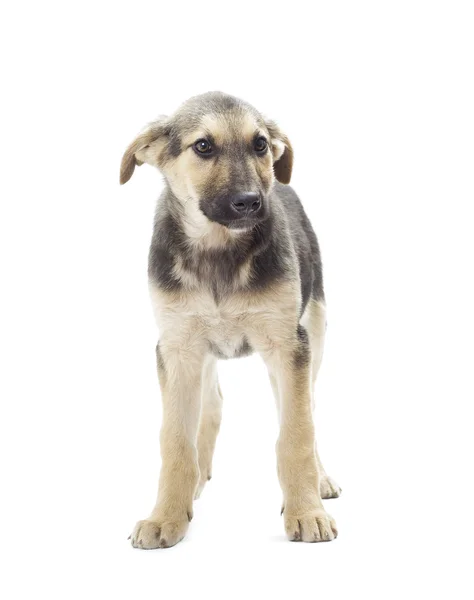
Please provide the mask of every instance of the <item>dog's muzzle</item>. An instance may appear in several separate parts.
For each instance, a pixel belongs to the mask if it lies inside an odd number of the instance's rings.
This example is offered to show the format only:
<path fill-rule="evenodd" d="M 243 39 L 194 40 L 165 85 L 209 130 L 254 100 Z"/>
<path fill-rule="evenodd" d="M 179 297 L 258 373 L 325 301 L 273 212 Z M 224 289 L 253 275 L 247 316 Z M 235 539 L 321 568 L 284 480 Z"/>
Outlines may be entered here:
<path fill-rule="evenodd" d="M 212 221 L 222 224 L 234 229 L 245 228 L 249 227 L 265 218 L 265 207 L 262 195 L 256 192 L 237 192 L 228 195 L 216 197 L 211 201 L 200 201 L 200 207 L 205 216 Z"/>

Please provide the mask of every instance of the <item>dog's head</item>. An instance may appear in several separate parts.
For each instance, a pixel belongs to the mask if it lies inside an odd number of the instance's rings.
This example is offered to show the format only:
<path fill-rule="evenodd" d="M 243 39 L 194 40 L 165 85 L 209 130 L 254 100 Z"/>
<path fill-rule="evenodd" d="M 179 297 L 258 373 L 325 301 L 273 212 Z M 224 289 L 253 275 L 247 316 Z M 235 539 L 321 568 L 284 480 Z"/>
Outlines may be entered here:
<path fill-rule="evenodd" d="M 217 91 L 192 98 L 182 105 L 173 116 L 161 118 L 149 125 L 130 145 L 123 156 L 120 177 L 122 185 L 130 179 L 136 165 L 147 163 L 156 166 L 162 172 L 188 219 L 200 220 L 205 216 L 208 220 L 232 229 L 245 229 L 266 218 L 269 209 L 268 197 L 275 178 L 285 184 L 290 182 L 293 158 L 292 145 L 275 123 L 264 118 L 249 104 Z"/>

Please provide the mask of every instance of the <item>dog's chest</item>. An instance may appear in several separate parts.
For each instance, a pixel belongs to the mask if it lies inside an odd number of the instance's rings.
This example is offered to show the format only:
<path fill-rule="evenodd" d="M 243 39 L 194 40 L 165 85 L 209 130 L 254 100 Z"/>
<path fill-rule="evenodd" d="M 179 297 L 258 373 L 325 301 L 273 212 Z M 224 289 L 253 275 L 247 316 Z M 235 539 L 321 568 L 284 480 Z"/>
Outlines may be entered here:
<path fill-rule="evenodd" d="M 211 293 L 201 291 L 180 296 L 179 300 L 171 300 L 152 287 L 152 298 L 160 333 L 168 338 L 174 338 L 179 345 L 192 343 L 203 344 L 209 352 L 221 359 L 238 357 L 248 355 L 253 351 L 251 345 L 251 335 L 254 328 L 254 323 L 261 311 L 247 299 L 236 295 L 217 302 Z"/>
<path fill-rule="evenodd" d="M 166 292 L 152 284 L 150 288 L 153 306 L 161 338 L 166 339 L 170 346 L 211 353 L 219 358 L 231 358 L 245 356 L 255 350 L 259 352 L 270 352 L 277 345 L 284 344 L 289 336 L 293 335 L 299 319 L 299 291 L 291 279 L 258 294 L 243 290 L 216 300 L 211 291 L 202 288 L 176 292 Z"/>

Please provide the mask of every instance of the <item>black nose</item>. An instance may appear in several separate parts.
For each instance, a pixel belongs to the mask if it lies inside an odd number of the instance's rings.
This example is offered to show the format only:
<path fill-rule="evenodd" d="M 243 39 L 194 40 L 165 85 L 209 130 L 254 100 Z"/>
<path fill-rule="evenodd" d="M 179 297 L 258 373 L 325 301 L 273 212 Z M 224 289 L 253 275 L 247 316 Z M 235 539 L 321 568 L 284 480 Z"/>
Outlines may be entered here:
<path fill-rule="evenodd" d="M 261 206 L 261 202 L 259 194 L 252 192 L 244 193 L 237 194 L 231 198 L 231 205 L 234 210 L 242 215 L 246 214 L 250 214 L 256 212 Z"/>

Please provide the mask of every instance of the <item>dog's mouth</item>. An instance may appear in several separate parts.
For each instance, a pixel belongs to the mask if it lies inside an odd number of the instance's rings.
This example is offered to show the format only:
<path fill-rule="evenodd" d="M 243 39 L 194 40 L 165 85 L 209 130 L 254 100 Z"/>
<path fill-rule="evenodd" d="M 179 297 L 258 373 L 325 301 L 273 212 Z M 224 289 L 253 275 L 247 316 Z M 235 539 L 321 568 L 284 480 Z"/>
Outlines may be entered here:
<path fill-rule="evenodd" d="M 266 217 L 243 217 L 245 218 L 240 218 L 236 220 L 231 221 L 227 223 L 220 223 L 225 226 L 229 229 L 235 231 L 239 231 L 243 232 L 252 229 L 260 223 L 264 221 Z"/>

